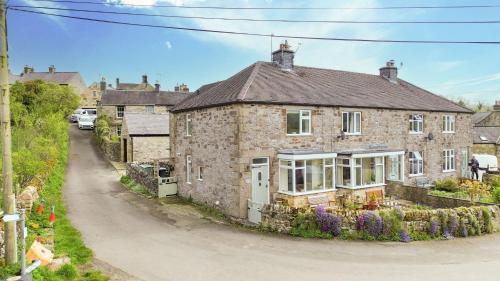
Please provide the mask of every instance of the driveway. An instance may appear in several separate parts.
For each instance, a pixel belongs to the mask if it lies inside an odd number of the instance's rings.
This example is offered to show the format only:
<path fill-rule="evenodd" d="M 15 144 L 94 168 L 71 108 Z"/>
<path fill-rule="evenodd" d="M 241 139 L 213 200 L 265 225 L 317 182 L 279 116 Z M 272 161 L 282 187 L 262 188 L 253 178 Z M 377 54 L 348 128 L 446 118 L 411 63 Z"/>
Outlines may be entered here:
<path fill-rule="evenodd" d="M 69 218 L 82 233 L 85 243 L 93 250 L 98 261 L 127 274 L 123 275 L 132 280 L 244 280 L 417 280 L 498 280 L 500 273 L 500 235 L 491 235 L 475 238 L 446 241 L 416 242 L 408 244 L 401 243 L 361 242 L 296 239 L 284 236 L 263 234 L 209 222 L 196 216 L 179 212 L 166 212 L 156 203 L 127 191 L 119 185 L 117 173 L 100 154 L 90 131 L 80 131 L 72 125 L 70 154 L 64 191 Z M 116 279 L 125 280 L 124 276 Z"/>

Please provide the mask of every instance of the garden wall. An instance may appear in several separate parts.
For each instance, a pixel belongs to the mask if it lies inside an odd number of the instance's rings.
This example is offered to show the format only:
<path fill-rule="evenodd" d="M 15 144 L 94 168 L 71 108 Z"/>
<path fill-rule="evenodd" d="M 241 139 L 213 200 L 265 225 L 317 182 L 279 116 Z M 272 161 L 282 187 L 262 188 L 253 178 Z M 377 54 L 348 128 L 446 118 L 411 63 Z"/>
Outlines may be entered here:
<path fill-rule="evenodd" d="M 101 149 L 105 155 L 109 160 L 118 162 L 121 161 L 121 143 L 119 142 L 113 142 L 106 138 L 105 138 L 101 144 L 100 145 Z"/>
<path fill-rule="evenodd" d="M 158 180 L 154 175 L 147 172 L 136 163 L 127 163 L 126 166 L 126 172 L 127 176 L 128 176 L 136 182 L 142 185 L 152 194 L 156 196 L 158 195 Z"/>
<path fill-rule="evenodd" d="M 392 211 L 397 213 L 403 230 L 415 237 L 424 236 L 431 237 L 439 237 L 440 235 L 451 236 L 459 236 L 480 235 L 486 233 L 490 233 L 500 227 L 500 209 L 497 205 L 487 207 L 464 207 L 452 209 L 432 209 L 428 210 L 416 209 L 392 209 Z M 314 221 L 316 217 L 314 209 L 301 208 L 301 209 L 279 204 L 265 205 L 262 211 L 262 226 L 267 229 L 277 232 L 291 234 L 293 229 L 297 227 L 298 216 L 313 218 Z M 379 218 L 380 211 L 373 212 L 362 210 L 332 209 L 328 208 L 325 211 L 335 217 L 340 217 L 342 231 L 351 233 L 359 231 L 359 224 L 361 215 L 364 219 L 367 214 L 371 216 Z M 380 227 L 382 228 L 394 222 L 380 219 Z M 391 210 L 385 210 L 383 211 L 390 212 Z"/>
<path fill-rule="evenodd" d="M 419 187 L 411 186 L 404 186 L 400 184 L 394 183 L 389 183 L 385 189 L 385 196 L 390 197 L 394 197 L 398 199 L 408 200 L 409 201 L 434 208 L 446 208 L 469 207 L 473 205 L 469 200 L 455 198 L 451 198 L 432 195 L 428 194 L 429 189 Z M 483 206 L 495 205 L 485 203 L 475 202 L 475 205 L 485 205 Z"/>

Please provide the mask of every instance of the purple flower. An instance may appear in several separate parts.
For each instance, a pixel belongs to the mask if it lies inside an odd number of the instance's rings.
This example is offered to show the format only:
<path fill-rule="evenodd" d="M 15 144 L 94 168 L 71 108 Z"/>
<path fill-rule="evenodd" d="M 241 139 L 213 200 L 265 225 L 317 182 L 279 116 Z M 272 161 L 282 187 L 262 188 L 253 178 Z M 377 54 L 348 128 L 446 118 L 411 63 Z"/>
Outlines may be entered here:
<path fill-rule="evenodd" d="M 324 207 L 320 205 L 316 209 L 316 221 L 321 231 L 326 233 L 330 233 L 335 236 L 336 236 L 340 235 L 342 224 L 342 217 L 338 216 L 335 216 L 331 214 L 327 213 Z"/>
<path fill-rule="evenodd" d="M 377 237 L 382 233 L 383 227 L 383 221 L 381 217 L 376 214 L 372 212 L 367 212 L 362 214 L 362 215 L 358 217 L 358 222 L 357 227 L 359 231 L 363 231 L 367 233 L 369 235 L 373 237 Z"/>
<path fill-rule="evenodd" d="M 438 222 L 436 220 L 432 220 L 431 223 L 429 231 L 429 235 L 434 238 L 436 237 L 438 228 Z"/>
<path fill-rule="evenodd" d="M 448 240 L 454 239 L 453 238 L 453 237 L 448 230 L 446 230 L 443 235 L 444 238 Z"/>
<path fill-rule="evenodd" d="M 359 231 L 363 230 L 365 222 L 365 219 L 364 214 L 363 214 L 359 216 L 357 222 L 357 230 Z"/>
<path fill-rule="evenodd" d="M 408 233 L 406 232 L 408 231 L 403 230 L 401 233 L 401 242 L 406 242 L 404 243 L 410 242 L 410 237 Z"/>

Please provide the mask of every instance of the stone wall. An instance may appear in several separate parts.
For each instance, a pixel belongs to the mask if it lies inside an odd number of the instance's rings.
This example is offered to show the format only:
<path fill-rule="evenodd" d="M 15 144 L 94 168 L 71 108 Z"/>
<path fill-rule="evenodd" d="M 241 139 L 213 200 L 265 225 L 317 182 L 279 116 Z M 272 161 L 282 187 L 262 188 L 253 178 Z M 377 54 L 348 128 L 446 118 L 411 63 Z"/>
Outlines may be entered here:
<path fill-rule="evenodd" d="M 196 201 L 220 209 L 227 215 L 234 217 L 246 218 L 246 200 L 245 208 L 241 208 L 242 203 L 240 199 L 240 166 L 238 148 L 239 143 L 238 134 L 238 107 L 233 105 L 216 108 L 202 109 L 190 112 L 192 121 L 192 136 L 186 136 L 186 113 L 177 113 L 170 120 L 171 136 L 171 154 L 175 161 L 175 165 L 179 194 L 184 197 L 191 197 Z M 187 183 L 186 172 L 186 155 L 191 155 L 192 163 L 192 181 Z M 203 180 L 198 179 L 199 166 L 203 168 Z"/>
<path fill-rule="evenodd" d="M 435 208 L 449 208 L 464 207 L 468 207 L 474 205 L 468 200 L 461 199 L 455 198 L 450 198 L 432 195 L 428 194 L 429 190 L 425 188 L 410 186 L 404 186 L 400 184 L 394 183 L 390 183 L 385 187 L 386 196 L 410 201 Z M 495 205 L 493 204 L 489 204 L 477 202 L 476 201 L 475 205 L 486 205 L 484 206 Z"/>
<path fill-rule="evenodd" d="M 106 157 L 110 160 L 113 161 L 121 161 L 121 143 L 119 142 L 111 142 L 109 139 L 105 139 L 100 145 L 101 149 Z"/>
<path fill-rule="evenodd" d="M 131 146 L 131 150 L 132 154 L 129 156 L 131 161 L 138 162 L 150 162 L 156 159 L 164 159 L 170 157 L 170 141 L 168 136 L 162 136 L 140 137 L 138 136 L 129 138 L 130 142 L 127 142 L 128 146 Z"/>
<path fill-rule="evenodd" d="M 428 233 L 431 220 L 438 220 L 444 216 L 448 217 L 455 216 L 457 219 L 457 223 L 462 224 L 467 228 L 480 228 L 482 234 L 489 232 L 484 220 L 483 209 L 478 207 L 446 209 L 421 210 L 411 209 L 400 209 L 402 225 L 402 229 Z M 296 219 L 299 213 L 304 214 L 314 212 L 314 209 L 296 208 L 279 204 L 271 204 L 263 206 L 262 215 L 262 226 L 272 231 L 283 233 L 291 233 L 293 227 Z M 358 217 L 368 211 L 361 210 L 354 210 L 326 208 L 326 211 L 334 215 L 342 217 L 342 229 L 352 232 L 357 230 Z M 493 230 L 497 230 L 500 226 L 500 208 L 497 206 L 490 206 L 486 208 L 492 213 L 492 224 Z M 375 211 L 376 215 L 379 212 Z"/>
<path fill-rule="evenodd" d="M 476 124 L 475 125 L 479 127 L 488 126 L 500 126 L 500 111 L 498 110 L 494 111 L 492 111 L 487 117 L 480 122 Z"/>
<path fill-rule="evenodd" d="M 136 163 L 127 163 L 126 166 L 126 172 L 127 176 L 128 176 L 136 182 L 142 185 L 152 194 L 156 196 L 158 195 L 158 179 L 151 174 L 149 174 Z"/>

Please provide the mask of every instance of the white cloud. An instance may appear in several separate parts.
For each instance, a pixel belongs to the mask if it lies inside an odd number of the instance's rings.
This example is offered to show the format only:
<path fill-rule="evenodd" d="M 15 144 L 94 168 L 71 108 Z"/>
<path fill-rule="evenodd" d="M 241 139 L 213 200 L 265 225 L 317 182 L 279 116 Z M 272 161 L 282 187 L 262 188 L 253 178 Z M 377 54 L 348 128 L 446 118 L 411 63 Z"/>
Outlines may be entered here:
<path fill-rule="evenodd" d="M 165 44 L 165 46 L 168 48 L 166 49 L 171 49 L 172 47 L 172 45 L 170 41 L 166 41 Z"/>

